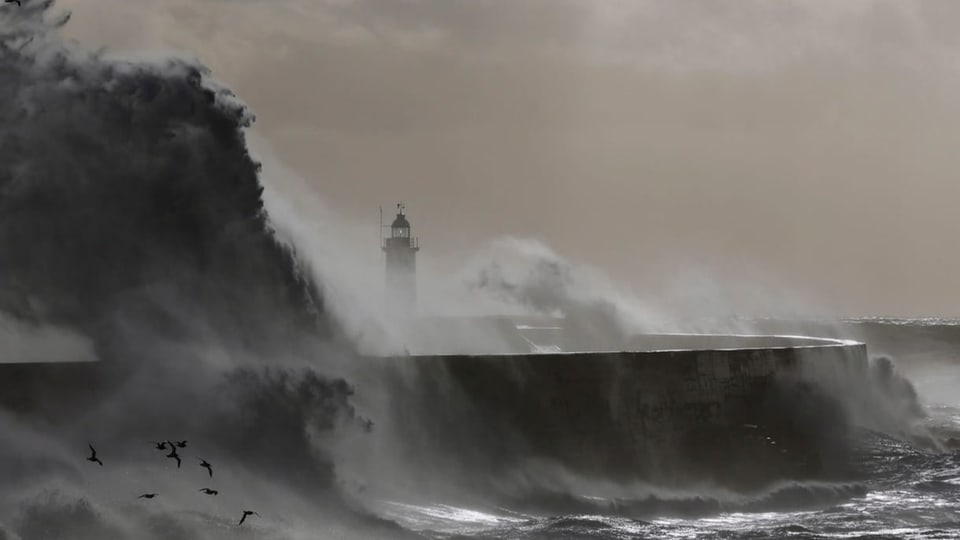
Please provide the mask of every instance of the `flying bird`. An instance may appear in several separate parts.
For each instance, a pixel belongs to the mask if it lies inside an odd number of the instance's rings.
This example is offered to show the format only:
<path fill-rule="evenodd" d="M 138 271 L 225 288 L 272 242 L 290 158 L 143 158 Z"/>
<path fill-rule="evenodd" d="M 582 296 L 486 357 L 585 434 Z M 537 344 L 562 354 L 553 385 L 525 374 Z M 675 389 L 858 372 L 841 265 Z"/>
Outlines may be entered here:
<path fill-rule="evenodd" d="M 88 445 L 91 451 L 91 456 L 87 458 L 86 459 L 91 462 L 97 463 L 101 466 L 104 466 L 103 465 L 102 461 L 98 458 L 96 454 L 96 450 L 91 446 L 93 445 L 89 444 Z"/>
<path fill-rule="evenodd" d="M 156 451 L 157 450 L 165 450 L 168 443 L 164 442 L 152 442 L 155 446 Z"/>
<path fill-rule="evenodd" d="M 186 448 L 187 446 L 187 442 L 189 441 L 184 440 L 182 441 L 180 441 L 176 442 L 176 446 L 179 448 Z"/>
<path fill-rule="evenodd" d="M 200 461 L 201 461 L 200 466 L 207 469 L 210 477 L 212 477 L 213 476 L 212 467 L 207 461 L 201 458 Z"/>
<path fill-rule="evenodd" d="M 260 516 L 256 512 L 247 510 L 244 510 L 240 522 L 239 520 L 239 525 L 242 525 L 247 517 L 250 515 L 255 515 Z"/>
<path fill-rule="evenodd" d="M 181 464 L 181 460 L 174 447 L 171 446 L 171 450 L 170 453 L 165 456 L 168 458 L 176 459 L 178 469 L 180 468 Z"/>
<path fill-rule="evenodd" d="M 208 488 L 203 488 L 199 490 L 199 491 L 204 493 L 208 495 L 212 495 L 214 496 L 218 495 L 218 491 Z"/>
<path fill-rule="evenodd" d="M 22 7 L 21 1 L 19 0 L 4 0 L 4 3 L 15 3 L 19 6 Z"/>
<path fill-rule="evenodd" d="M 141 498 L 148 499 L 152 499 L 158 495 L 157 493 L 146 493 L 139 496 L 138 499 Z"/>

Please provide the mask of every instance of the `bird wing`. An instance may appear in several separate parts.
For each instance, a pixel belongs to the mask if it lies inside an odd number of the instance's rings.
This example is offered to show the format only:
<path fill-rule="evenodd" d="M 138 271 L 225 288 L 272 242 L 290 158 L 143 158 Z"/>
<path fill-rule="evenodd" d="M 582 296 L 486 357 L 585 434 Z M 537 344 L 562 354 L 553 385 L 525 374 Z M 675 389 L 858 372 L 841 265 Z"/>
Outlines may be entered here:
<path fill-rule="evenodd" d="M 93 456 L 97 455 L 96 454 L 96 450 L 91 446 L 93 445 L 88 443 L 88 447 L 89 447 L 91 451 Z"/>

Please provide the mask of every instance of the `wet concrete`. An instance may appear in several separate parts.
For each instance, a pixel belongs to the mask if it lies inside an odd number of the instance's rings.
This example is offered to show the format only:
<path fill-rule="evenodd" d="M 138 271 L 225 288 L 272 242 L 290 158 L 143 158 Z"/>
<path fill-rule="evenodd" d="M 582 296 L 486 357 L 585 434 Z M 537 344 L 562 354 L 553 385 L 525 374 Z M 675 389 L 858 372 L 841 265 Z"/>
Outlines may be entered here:
<path fill-rule="evenodd" d="M 463 417 L 497 427 L 486 436 L 508 436 L 522 440 L 526 457 L 554 460 L 582 474 L 620 479 L 631 478 L 678 484 L 714 478 L 745 489 L 762 483 L 767 476 L 807 478 L 830 474 L 834 437 L 844 435 L 844 415 L 818 389 L 816 378 L 825 374 L 868 371 L 866 348 L 862 343 L 791 336 L 673 335 L 643 335 L 626 339 L 627 346 L 639 349 L 616 352 L 589 352 L 467 355 L 418 355 L 390 360 L 413 363 L 419 373 L 441 374 L 470 411 L 482 411 L 482 415 Z M 445 405 L 454 408 L 447 388 Z"/>

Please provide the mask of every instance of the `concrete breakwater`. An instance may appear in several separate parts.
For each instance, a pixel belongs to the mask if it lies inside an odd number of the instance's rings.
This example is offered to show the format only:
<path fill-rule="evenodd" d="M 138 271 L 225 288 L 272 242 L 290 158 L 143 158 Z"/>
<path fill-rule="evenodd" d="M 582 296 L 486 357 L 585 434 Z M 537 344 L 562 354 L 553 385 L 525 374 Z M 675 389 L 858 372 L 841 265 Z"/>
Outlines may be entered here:
<path fill-rule="evenodd" d="M 501 354 L 417 354 L 398 357 L 357 358 L 371 368 L 376 388 L 386 388 L 384 380 L 400 373 L 387 395 L 393 402 L 392 418 L 376 417 L 377 429 L 394 424 L 416 435 L 412 457 L 446 455 L 452 460 L 481 460 L 480 470 L 492 467 L 509 468 L 533 460 L 556 463 L 579 474 L 621 480 L 633 478 L 677 485 L 713 479 L 746 489 L 776 477 L 817 477 L 830 473 L 847 428 L 844 410 L 836 402 L 846 381 L 856 385 L 870 377 L 865 344 L 851 341 L 786 336 L 644 335 L 610 340 L 620 351 L 534 353 L 520 352 L 527 345 L 537 350 L 582 347 L 584 342 L 557 326 L 520 324 Z M 42 417 L 54 422 L 70 417 L 67 412 L 96 401 L 101 394 L 122 381 L 130 369 L 111 362 L 0 363 L 0 404 L 9 411 Z"/>
<path fill-rule="evenodd" d="M 75 410 L 78 404 L 94 403 L 108 381 L 116 380 L 121 370 L 97 361 L 55 361 L 31 362 L 21 361 L 17 358 L 2 358 L 0 362 L 0 408 L 16 414 L 45 418 L 49 421 L 55 422 L 68 411 Z"/>
<path fill-rule="evenodd" d="M 747 488 L 771 475 L 814 477 L 828 473 L 835 458 L 836 440 L 847 430 L 843 413 L 821 378 L 855 380 L 868 377 L 866 345 L 852 341 L 782 336 L 643 335 L 627 339 L 627 351 L 475 355 L 416 355 L 395 360 L 413 363 L 421 375 L 421 400 L 434 389 L 435 406 L 460 411 L 448 414 L 486 427 L 472 436 L 520 441 L 520 451 L 501 453 L 501 465 L 517 459 L 549 459 L 581 474 L 620 479 L 635 478 L 679 485 L 711 478 Z M 463 429 L 441 421 L 435 428 L 438 440 Z"/>

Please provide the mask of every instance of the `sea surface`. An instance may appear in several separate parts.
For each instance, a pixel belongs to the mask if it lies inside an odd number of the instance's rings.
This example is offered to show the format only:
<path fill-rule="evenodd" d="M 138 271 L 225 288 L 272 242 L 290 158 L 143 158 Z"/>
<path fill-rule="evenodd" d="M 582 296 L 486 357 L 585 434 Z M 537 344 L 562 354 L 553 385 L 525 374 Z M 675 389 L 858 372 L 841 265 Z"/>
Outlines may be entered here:
<path fill-rule="evenodd" d="M 792 538 L 920 538 L 943 539 L 960 537 L 960 454 L 930 455 L 918 452 L 898 442 L 876 438 L 864 441 L 859 458 L 874 477 L 856 485 L 838 487 L 840 495 L 824 486 L 807 491 L 807 496 L 782 503 L 777 511 L 739 511 L 708 513 L 694 517 L 653 515 L 640 519 L 616 514 L 528 515 L 511 512 L 507 509 L 484 511 L 442 505 L 416 506 L 397 503 L 386 508 L 384 515 L 427 538 L 530 539 L 568 538 L 624 539 L 631 538 L 693 538 L 710 539 L 787 537 Z M 934 412 L 955 428 L 960 426 L 960 410 L 942 408 Z"/>

